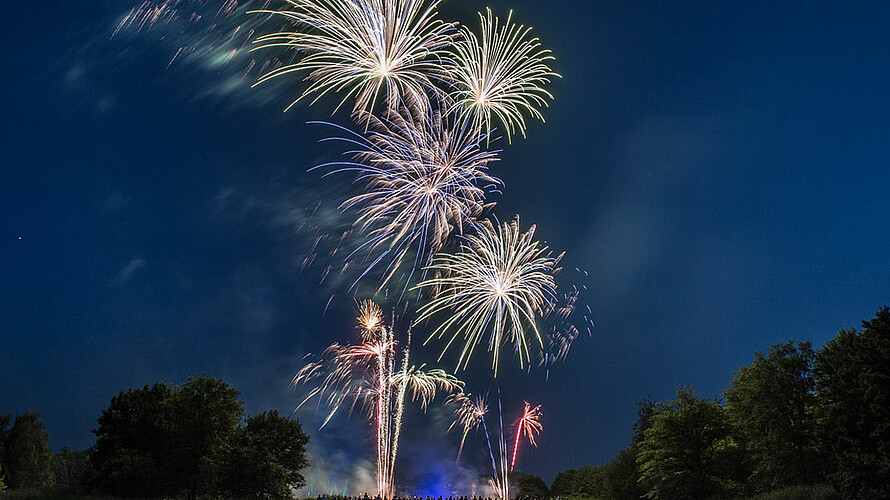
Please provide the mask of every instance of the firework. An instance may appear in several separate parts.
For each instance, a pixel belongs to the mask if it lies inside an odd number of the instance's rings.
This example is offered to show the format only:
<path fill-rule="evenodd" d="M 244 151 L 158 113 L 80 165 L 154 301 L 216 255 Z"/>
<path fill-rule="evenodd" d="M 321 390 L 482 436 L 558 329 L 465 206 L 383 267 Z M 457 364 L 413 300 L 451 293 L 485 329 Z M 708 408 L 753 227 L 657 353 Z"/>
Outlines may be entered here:
<path fill-rule="evenodd" d="M 226 105 L 268 104 L 280 100 L 280 94 L 286 90 L 282 82 L 275 82 L 265 86 L 262 92 L 250 88 L 259 76 L 284 63 L 270 52 L 259 54 L 249 51 L 257 31 L 264 29 L 267 20 L 258 16 L 246 16 L 247 11 L 267 5 L 271 0 L 141 0 L 138 4 L 122 15 L 112 28 L 110 38 L 117 44 L 129 44 L 114 50 L 120 60 L 135 50 L 144 51 L 143 43 L 150 46 L 152 53 L 166 54 L 168 61 L 164 70 L 174 72 L 181 68 L 188 68 L 188 78 L 180 80 L 179 94 L 205 99 L 224 101 Z M 110 6 L 120 6 L 132 2 L 111 2 Z"/>
<path fill-rule="evenodd" d="M 463 383 L 454 376 L 439 369 L 424 370 L 425 364 L 418 367 L 409 364 L 410 331 L 406 345 L 402 351 L 402 360 L 400 369 L 395 370 L 396 344 L 392 327 L 385 326 L 380 308 L 370 301 L 363 301 L 359 306 L 358 322 L 362 340 L 359 345 L 346 345 L 334 344 L 327 349 L 321 359 L 307 363 L 294 377 L 293 384 L 310 386 L 309 392 L 298 408 L 314 397 L 329 410 L 321 427 L 326 425 L 337 411 L 346 406 L 351 411 L 360 403 L 367 411 L 367 417 L 375 423 L 378 461 L 377 479 L 379 497 L 392 498 L 392 482 L 405 404 L 409 394 L 412 402 L 419 399 L 424 412 L 439 390 L 451 394 L 463 390 Z"/>
<path fill-rule="evenodd" d="M 332 172 L 352 172 L 364 186 L 363 192 L 342 203 L 341 209 L 359 211 L 356 225 L 369 239 L 349 256 L 354 257 L 363 251 L 371 262 L 366 270 L 386 262 L 377 292 L 381 291 L 405 264 L 410 265 L 405 282 L 407 288 L 414 270 L 428 265 L 433 254 L 440 250 L 452 231 L 462 233 L 465 226 L 493 204 L 486 204 L 486 195 L 501 182 L 487 173 L 487 165 L 497 159 L 497 152 L 483 150 L 481 143 L 487 136 L 481 135 L 466 121 L 454 115 L 445 116 L 432 106 L 403 105 L 388 118 L 368 117 L 369 131 L 366 137 L 355 134 L 353 138 L 333 138 L 359 145 L 360 149 L 348 152 L 355 161 L 330 163 L 319 167 L 337 167 Z"/>
<path fill-rule="evenodd" d="M 500 500 L 509 500 L 510 496 L 507 463 L 506 457 L 507 451 L 504 430 L 502 405 L 500 395 L 500 391 L 498 387 L 499 433 L 499 442 L 500 470 L 495 472 L 493 477 L 488 480 Z M 488 434 L 486 428 L 486 435 Z"/>
<path fill-rule="evenodd" d="M 478 396 L 474 399 L 462 392 L 450 395 L 444 404 L 456 404 L 457 406 L 454 411 L 455 418 L 448 430 L 458 425 L 462 427 L 462 436 L 457 456 L 456 461 L 460 461 L 465 442 L 470 431 L 477 430 L 481 424 L 487 411 L 487 404 L 484 397 Z"/>
<path fill-rule="evenodd" d="M 489 8 L 485 15 L 479 14 L 481 25 L 481 37 L 462 25 L 460 31 L 463 41 L 454 45 L 455 64 L 449 66 L 450 76 L 456 87 L 450 95 L 457 107 L 474 116 L 477 123 L 487 131 L 491 131 L 493 115 L 505 127 L 508 137 L 518 131 L 525 136 L 525 114 L 544 121 L 539 108 L 547 105 L 547 100 L 554 97 L 543 87 L 554 77 L 560 77 L 550 69 L 547 62 L 554 59 L 549 50 L 541 49 L 537 38 L 529 37 L 530 28 L 512 23 L 512 10 L 502 26 Z"/>
<path fill-rule="evenodd" d="M 498 404 L 500 425 L 499 430 L 499 453 L 500 461 L 496 462 L 495 456 L 491 442 L 491 438 L 485 418 L 488 411 L 488 407 L 485 396 L 478 396 L 474 398 L 462 392 L 453 394 L 446 400 L 446 404 L 454 404 L 458 407 L 454 410 L 455 418 L 448 430 L 458 425 L 463 426 L 463 434 L 457 460 L 459 461 L 465 440 L 470 430 L 478 429 L 481 424 L 484 432 L 490 456 L 493 476 L 489 479 L 489 483 L 500 500 L 509 500 L 509 488 L 506 455 L 506 443 L 504 437 L 504 430 L 501 407 L 500 392 L 498 388 Z"/>
<path fill-rule="evenodd" d="M 296 62 L 283 65 L 263 75 L 256 84 L 290 73 L 304 73 L 311 83 L 288 108 L 307 95 L 317 94 L 312 102 L 329 92 L 345 93 L 337 108 L 351 98 L 355 98 L 354 111 L 372 111 L 378 101 L 385 100 L 390 107 L 402 100 L 426 101 L 428 92 L 437 93 L 434 81 L 444 77 L 443 61 L 446 47 L 452 43 L 454 25 L 436 19 L 436 10 L 439 0 L 434 0 L 426 7 L 423 0 L 287 0 L 290 10 L 266 10 L 256 11 L 286 18 L 294 27 L 294 31 L 281 31 L 258 37 L 256 41 L 260 48 L 277 47 L 295 50 L 301 57 Z"/>
<path fill-rule="evenodd" d="M 364 350 L 359 346 L 342 345 L 335 343 L 326 349 L 320 359 L 308 362 L 293 378 L 292 385 L 312 385 L 306 396 L 297 407 L 298 409 L 314 397 L 322 404 L 328 408 L 328 412 L 320 428 L 325 426 L 339 409 L 345 406 L 351 411 L 360 403 L 365 406 L 371 399 L 374 393 L 365 375 L 372 369 Z"/>
<path fill-rule="evenodd" d="M 439 358 L 463 335 L 463 345 L 456 369 L 466 368 L 476 346 L 488 333 L 488 349 L 492 354 L 492 367 L 497 377 L 499 355 L 502 345 L 510 341 L 518 354 L 521 368 L 530 358 L 529 335 L 543 350 L 543 341 L 536 323 L 537 317 L 544 313 L 554 297 L 556 287 L 553 275 L 560 257 L 552 257 L 547 247 L 542 247 L 534 239 L 535 225 L 526 232 L 521 232 L 518 215 L 513 221 L 496 227 L 491 224 L 478 225 L 478 235 L 469 235 L 458 254 L 436 254 L 430 267 L 438 276 L 419 283 L 416 288 L 435 287 L 440 292 L 420 309 L 417 322 L 423 321 L 440 312 L 450 312 L 450 316 L 441 323 L 426 340 L 451 335 Z"/>
<path fill-rule="evenodd" d="M 536 446 L 535 437 L 541 432 L 542 428 L 540 421 L 541 414 L 539 405 L 533 408 L 526 400 L 522 415 L 518 420 L 510 468 L 511 472 L 515 466 L 519 444 L 521 436 L 525 435 L 528 439 L 531 445 Z"/>
<path fill-rule="evenodd" d="M 381 308 L 376 304 L 369 300 L 359 303 L 359 315 L 356 319 L 362 331 L 362 337 L 364 341 L 372 341 L 375 334 L 383 323 L 383 314 Z"/>

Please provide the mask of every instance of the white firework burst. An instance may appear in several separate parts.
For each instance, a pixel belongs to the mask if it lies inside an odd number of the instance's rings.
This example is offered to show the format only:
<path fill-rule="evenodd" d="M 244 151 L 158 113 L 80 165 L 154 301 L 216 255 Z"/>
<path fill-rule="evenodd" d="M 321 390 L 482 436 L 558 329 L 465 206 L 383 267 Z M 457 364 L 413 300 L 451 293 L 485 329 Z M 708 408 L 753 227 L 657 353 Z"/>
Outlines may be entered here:
<path fill-rule="evenodd" d="M 492 367 L 496 377 L 498 370 L 499 353 L 504 344 L 511 343 L 518 355 L 521 367 L 530 360 L 530 339 L 542 349 L 544 344 L 536 322 L 553 301 L 556 288 L 554 276 L 560 256 L 552 257 L 548 247 L 540 245 L 534 238 L 535 225 L 526 232 L 520 231 L 518 216 L 511 222 L 496 226 L 489 223 L 479 225 L 477 235 L 466 236 L 466 242 L 458 253 L 444 253 L 435 255 L 430 267 L 437 275 L 418 284 L 417 288 L 431 287 L 438 290 L 438 294 L 419 309 L 418 323 L 443 311 L 449 314 L 427 339 L 427 343 L 434 337 L 450 337 L 439 359 L 461 336 L 463 341 L 457 368 L 466 368 L 476 346 L 488 335 L 488 349 L 492 354 Z"/>
<path fill-rule="evenodd" d="M 311 83 L 288 108 L 306 96 L 316 94 L 312 102 L 330 92 L 344 94 L 338 108 L 351 98 L 355 98 L 354 112 L 372 111 L 378 102 L 385 101 L 387 106 L 396 106 L 401 100 L 426 101 L 429 93 L 438 94 L 436 82 L 444 78 L 446 49 L 454 39 L 455 25 L 436 19 L 436 10 L 439 0 L 432 0 L 427 6 L 425 0 L 287 0 L 289 10 L 265 10 L 255 11 L 285 18 L 292 24 L 294 30 L 285 30 L 261 36 L 256 39 L 259 48 L 275 47 L 296 50 L 297 61 L 271 70 L 258 79 L 257 84 L 286 74 L 301 73 Z"/>
<path fill-rule="evenodd" d="M 528 36 L 531 28 L 512 23 L 512 10 L 502 26 L 489 8 L 485 15 L 479 14 L 481 22 L 481 37 L 477 35 L 463 25 L 459 31 L 463 40 L 454 45 L 454 64 L 448 66 L 455 89 L 450 94 L 455 106 L 463 112 L 472 115 L 478 125 L 488 132 L 492 129 L 493 116 L 504 126 L 508 138 L 518 132 L 525 136 L 525 114 L 543 121 L 544 117 L 540 111 L 554 96 L 544 88 L 555 77 L 560 77 L 548 65 L 548 61 L 555 59 L 549 50 L 542 49 L 538 38 Z"/>

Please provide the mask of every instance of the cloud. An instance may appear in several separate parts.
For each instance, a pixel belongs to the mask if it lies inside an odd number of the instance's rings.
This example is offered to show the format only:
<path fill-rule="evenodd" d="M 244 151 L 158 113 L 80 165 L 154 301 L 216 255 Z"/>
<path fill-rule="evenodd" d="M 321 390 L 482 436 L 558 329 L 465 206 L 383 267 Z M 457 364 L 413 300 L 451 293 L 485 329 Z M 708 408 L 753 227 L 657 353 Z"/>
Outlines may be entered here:
<path fill-rule="evenodd" d="M 133 259 L 117 273 L 113 281 L 113 285 L 118 287 L 126 284 L 135 272 L 144 267 L 148 263 L 141 256 Z"/>
<path fill-rule="evenodd" d="M 129 202 L 129 199 L 122 192 L 115 190 L 107 197 L 104 203 L 103 208 L 104 213 L 108 214 L 115 213 L 125 208 Z"/>
<path fill-rule="evenodd" d="M 686 248 L 677 239 L 679 229 L 693 213 L 689 205 L 676 203 L 681 193 L 689 193 L 689 187 L 713 160 L 717 139 L 713 137 L 716 125 L 710 118 L 679 114 L 654 115 L 643 120 L 629 133 L 616 153 L 621 168 L 607 187 L 606 194 L 598 202 L 597 210 L 580 254 L 596 256 L 589 266 L 594 281 L 609 299 L 616 304 L 631 296 L 646 284 L 652 273 L 658 271 L 668 259 L 675 258 L 676 247 Z"/>

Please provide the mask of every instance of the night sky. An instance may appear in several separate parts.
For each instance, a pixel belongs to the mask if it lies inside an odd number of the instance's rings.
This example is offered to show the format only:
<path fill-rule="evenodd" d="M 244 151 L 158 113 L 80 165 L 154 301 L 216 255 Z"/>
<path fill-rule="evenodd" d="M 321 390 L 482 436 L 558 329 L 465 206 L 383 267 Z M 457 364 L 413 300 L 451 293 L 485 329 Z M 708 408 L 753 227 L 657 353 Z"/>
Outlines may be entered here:
<path fill-rule="evenodd" d="M 474 358 L 473 389 L 501 388 L 507 421 L 525 399 L 542 405 L 544 430 L 537 449 L 525 448 L 516 468 L 552 480 L 560 470 L 604 463 L 629 444 L 638 400 L 671 398 L 677 385 L 692 385 L 705 397 L 716 397 L 752 353 L 788 339 L 812 340 L 818 347 L 842 328 L 854 327 L 890 301 L 890 4 L 883 2 L 595 2 L 500 0 L 485 3 L 445 0 L 442 16 L 476 25 L 474 12 L 487 6 L 528 26 L 557 57 L 552 67 L 564 77 L 549 87 L 556 98 L 524 138 L 498 144 L 505 151 L 491 172 L 506 181 L 494 212 L 504 221 L 519 213 L 554 250 L 566 250 L 564 280 L 575 280 L 575 267 L 588 271 L 586 297 L 597 326 L 577 340 L 567 360 L 545 377 L 507 362 L 496 383 L 485 377 L 485 357 Z M 243 50 L 227 62 L 216 49 L 173 59 L 178 47 L 190 43 L 218 47 L 222 36 L 182 22 L 111 34 L 136 1 L 88 0 L 74 2 L 6 3 L 0 21 L 3 114 L 0 165 L 0 412 L 40 411 L 53 447 L 88 448 L 99 413 L 118 391 L 160 381 L 179 383 L 195 373 L 216 376 L 238 388 L 249 414 L 275 408 L 289 415 L 300 399 L 288 387 L 304 355 L 353 338 L 354 303 L 345 291 L 318 286 L 317 268 L 299 272 L 313 235 L 305 229 L 307 211 L 322 201 L 336 207 L 350 181 L 306 171 L 340 153 L 331 143 L 317 143 L 331 131 L 305 122 L 324 119 L 349 126 L 349 117 L 324 103 L 282 111 L 303 87 L 297 80 L 250 89 L 242 74 Z M 320 418 L 302 410 L 297 414 L 312 437 L 316 463 L 348 469 L 374 459 L 370 436 L 358 415 L 318 432 Z M 409 414 L 403 468 L 435 455 L 453 460 L 460 435 L 444 435 L 448 417 L 442 409 Z M 485 469 L 482 439 L 470 437 L 467 466 Z M 214 14 L 213 1 L 195 7 Z"/>

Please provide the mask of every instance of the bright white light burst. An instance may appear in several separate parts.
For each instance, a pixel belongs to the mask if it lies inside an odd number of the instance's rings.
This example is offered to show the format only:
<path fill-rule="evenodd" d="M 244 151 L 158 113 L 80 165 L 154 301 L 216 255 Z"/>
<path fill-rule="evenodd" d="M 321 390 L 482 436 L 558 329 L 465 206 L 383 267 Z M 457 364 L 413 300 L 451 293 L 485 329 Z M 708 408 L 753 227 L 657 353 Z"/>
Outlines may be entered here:
<path fill-rule="evenodd" d="M 454 24 L 436 19 L 436 10 L 439 0 L 434 0 L 424 7 L 425 0 L 287 0 L 290 10 L 266 10 L 256 11 L 286 18 L 294 25 L 293 31 L 281 31 L 256 38 L 260 48 L 279 47 L 296 50 L 300 59 L 267 72 L 256 83 L 291 73 L 306 73 L 305 79 L 312 82 L 288 108 L 307 95 L 317 94 L 312 103 L 329 92 L 345 93 L 337 108 L 351 98 L 355 98 L 354 112 L 372 111 L 377 103 L 385 100 L 386 106 L 394 106 L 401 101 L 424 102 L 429 94 L 439 93 L 434 82 L 444 77 L 443 60 L 446 48 L 453 40 Z"/>
<path fill-rule="evenodd" d="M 484 135 L 479 135 L 469 123 L 454 116 L 445 116 L 431 108 L 401 106 L 388 120 L 369 116 L 369 132 L 366 138 L 341 140 L 361 145 L 361 149 L 349 152 L 356 161 L 333 163 L 341 167 L 331 172 L 355 172 L 364 186 L 362 192 L 342 203 L 342 210 L 357 210 L 359 214 L 356 224 L 369 239 L 353 256 L 366 253 L 371 267 L 382 263 L 386 266 L 377 291 L 382 290 L 399 269 L 406 256 L 413 255 L 407 276 L 429 264 L 433 254 L 440 250 L 452 231 L 462 234 L 465 226 L 493 204 L 486 204 L 486 195 L 499 185 L 501 181 L 487 174 L 487 164 L 498 159 L 496 152 L 483 149 Z"/>
<path fill-rule="evenodd" d="M 554 299 L 556 287 L 553 275 L 560 257 L 553 258 L 546 246 L 542 247 L 534 239 L 535 225 L 526 233 L 520 231 L 518 215 L 513 221 L 496 227 L 489 223 L 480 225 L 477 235 L 469 235 L 460 251 L 452 254 L 441 253 L 434 256 L 430 269 L 435 271 L 436 276 L 420 283 L 417 288 L 431 287 L 438 290 L 438 294 L 420 309 L 417 322 L 423 321 L 441 312 L 450 313 L 427 339 L 426 344 L 434 337 L 451 336 L 439 358 L 462 336 L 463 343 L 457 368 L 466 368 L 476 346 L 488 335 L 488 349 L 492 354 L 492 367 L 497 377 L 499 354 L 502 346 L 510 341 L 518 355 L 521 367 L 530 359 L 528 331 L 541 349 L 544 345 L 535 319 L 547 310 Z"/>
<path fill-rule="evenodd" d="M 457 108 L 473 116 L 476 123 L 486 131 L 491 131 L 493 115 L 505 127 L 508 138 L 518 130 L 525 137 L 525 112 L 536 119 L 545 120 L 539 108 L 547 106 L 547 99 L 553 99 L 552 94 L 543 87 L 553 78 L 561 76 L 551 70 L 547 62 L 554 59 L 549 50 L 541 49 L 538 38 L 528 36 L 531 29 L 511 22 L 512 10 L 502 26 L 489 8 L 484 15 L 479 13 L 482 31 L 480 37 L 464 26 L 459 30 L 463 40 L 454 45 L 455 64 L 448 67 L 457 90 L 450 94 Z"/>

